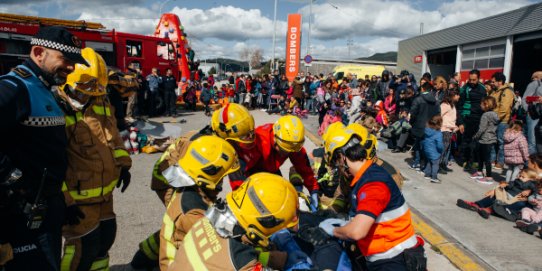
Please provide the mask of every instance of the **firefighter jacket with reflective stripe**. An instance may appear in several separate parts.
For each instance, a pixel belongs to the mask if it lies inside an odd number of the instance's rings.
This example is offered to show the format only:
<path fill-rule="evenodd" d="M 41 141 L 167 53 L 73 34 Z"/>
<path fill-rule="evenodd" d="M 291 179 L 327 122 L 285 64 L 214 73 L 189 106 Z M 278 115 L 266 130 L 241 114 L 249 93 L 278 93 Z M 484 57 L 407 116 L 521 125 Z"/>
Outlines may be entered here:
<path fill-rule="evenodd" d="M 275 174 L 275 173 L 280 172 L 280 167 L 288 158 L 295 168 L 295 169 L 303 178 L 305 187 L 311 192 L 319 189 L 318 183 L 315 177 L 308 158 L 305 148 L 303 148 L 298 152 L 293 152 L 283 156 L 275 148 L 275 144 L 273 128 L 273 124 L 266 124 L 256 128 L 255 133 L 256 137 L 255 142 L 256 146 L 261 153 L 261 157 L 256 165 L 252 168 L 246 170 L 250 173 L 248 175 L 260 172 L 267 172 Z"/>
<path fill-rule="evenodd" d="M 359 193 L 363 186 L 375 182 L 383 182 L 389 190 L 390 195 L 390 199 L 387 205 L 381 213 L 376 217 L 375 222 L 369 231 L 366 237 L 356 242 L 358 246 L 367 260 L 372 262 L 377 260 L 393 258 L 401 253 L 406 249 L 413 247 L 417 244 L 416 236 L 412 224 L 410 211 L 401 192 L 389 173 L 382 167 L 372 163 L 362 174 L 358 180 L 353 182 L 353 189 L 351 195 L 351 203 L 350 216 L 353 217 L 358 214 L 358 202 L 368 196 L 363 193 Z"/>
<path fill-rule="evenodd" d="M 223 238 L 218 235 L 208 219 L 204 217 L 194 224 L 190 230 L 186 235 L 176 254 L 174 262 L 170 265 L 168 270 L 173 271 L 181 270 L 186 271 L 234 271 L 263 270 L 262 264 L 258 260 L 259 252 L 253 247 L 242 243 L 232 238 Z"/>
<path fill-rule="evenodd" d="M 163 223 L 160 232 L 160 248 L 159 252 L 160 270 L 165 271 L 175 258 L 176 253 L 186 234 L 194 224 L 203 217 L 205 212 L 212 202 L 200 193 L 196 187 L 187 187 L 178 190 L 173 194 L 163 218 Z"/>
<path fill-rule="evenodd" d="M 168 182 L 162 174 L 162 172 L 174 164 L 178 163 L 179 159 L 184 156 L 190 142 L 198 137 L 198 132 L 194 131 L 190 131 L 177 139 L 174 143 L 170 145 L 155 164 L 153 168 L 153 171 L 151 179 L 151 189 L 155 191 L 167 189 L 171 187 Z"/>
<path fill-rule="evenodd" d="M 113 110 L 107 99 L 100 97 L 94 97 L 82 111 L 66 115 L 66 132 L 68 139 L 68 167 L 63 188 L 67 206 L 75 203 L 82 204 L 89 204 L 110 201 L 113 190 L 118 180 L 122 168 L 130 169 L 131 165 L 131 160 L 128 153 L 125 149 L 124 144 L 116 125 L 116 121 Z"/>

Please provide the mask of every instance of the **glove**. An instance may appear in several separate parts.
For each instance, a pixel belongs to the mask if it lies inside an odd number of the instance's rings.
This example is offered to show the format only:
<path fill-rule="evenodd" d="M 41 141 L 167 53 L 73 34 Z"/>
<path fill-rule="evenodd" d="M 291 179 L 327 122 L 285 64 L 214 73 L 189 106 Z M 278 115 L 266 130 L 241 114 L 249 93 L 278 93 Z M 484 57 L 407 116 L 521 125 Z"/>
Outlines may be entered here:
<path fill-rule="evenodd" d="M 317 246 L 323 245 L 325 244 L 331 239 L 329 235 L 319 227 L 315 226 L 316 227 L 307 227 L 301 228 L 298 234 L 298 237 L 303 240 L 311 244 L 316 247 Z"/>
<path fill-rule="evenodd" d="M 307 261 L 308 257 L 305 253 L 300 250 L 298 250 L 296 251 L 288 252 L 288 255 L 287 260 L 285 265 L 285 269 L 289 269 L 293 266 L 300 262 Z"/>
<path fill-rule="evenodd" d="M 65 224 L 72 225 L 78 225 L 80 222 L 80 220 L 85 218 L 85 216 L 84 214 L 77 205 L 73 205 L 66 207 L 66 213 Z"/>
<path fill-rule="evenodd" d="M 122 185 L 121 193 L 122 192 L 123 194 L 129 185 L 131 180 L 131 175 L 128 168 L 124 168 L 122 170 L 121 168 L 120 176 L 116 186 L 118 188 Z"/>
<path fill-rule="evenodd" d="M 331 218 L 323 221 L 319 224 L 319 228 L 320 228 L 326 232 L 329 236 L 333 236 L 333 229 L 336 227 L 340 227 L 345 225 L 346 223 L 347 225 L 347 221 L 340 219 L 335 218 Z"/>
<path fill-rule="evenodd" d="M 311 197 L 310 204 L 311 210 L 312 212 L 316 212 L 318 210 L 319 200 L 318 192 L 317 191 L 313 191 L 312 193 L 311 191 Z"/>
<path fill-rule="evenodd" d="M 9 261 L 13 259 L 13 251 L 12 246 L 8 243 L 0 243 L 0 268 L 4 265 Z"/>

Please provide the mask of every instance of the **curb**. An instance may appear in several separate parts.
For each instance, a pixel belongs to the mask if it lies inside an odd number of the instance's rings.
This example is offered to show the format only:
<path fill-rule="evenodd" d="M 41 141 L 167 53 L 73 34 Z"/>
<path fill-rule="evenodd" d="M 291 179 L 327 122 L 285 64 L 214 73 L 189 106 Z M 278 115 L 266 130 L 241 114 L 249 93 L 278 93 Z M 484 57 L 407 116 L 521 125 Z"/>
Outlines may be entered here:
<path fill-rule="evenodd" d="M 413 226 L 418 234 L 419 234 L 431 245 L 432 249 L 446 257 L 454 266 L 463 271 L 471 271 L 494 270 L 494 269 L 484 264 L 479 264 L 483 261 L 471 253 L 465 248 L 461 246 L 455 241 L 449 241 L 454 238 L 444 237 L 447 235 L 431 223 L 430 220 L 425 217 L 418 211 L 410 206 Z M 322 146 L 322 140 L 318 137 L 306 129 L 305 132 L 306 136 L 317 146 Z"/>
<path fill-rule="evenodd" d="M 412 222 L 416 232 L 420 235 L 430 244 L 432 249 L 446 257 L 454 266 L 463 271 L 471 271 L 494 270 L 494 269 L 482 263 L 483 261 L 469 251 L 452 238 L 448 238 L 444 232 L 430 222 L 430 220 L 425 217 L 414 208 L 410 207 L 411 210 Z"/>

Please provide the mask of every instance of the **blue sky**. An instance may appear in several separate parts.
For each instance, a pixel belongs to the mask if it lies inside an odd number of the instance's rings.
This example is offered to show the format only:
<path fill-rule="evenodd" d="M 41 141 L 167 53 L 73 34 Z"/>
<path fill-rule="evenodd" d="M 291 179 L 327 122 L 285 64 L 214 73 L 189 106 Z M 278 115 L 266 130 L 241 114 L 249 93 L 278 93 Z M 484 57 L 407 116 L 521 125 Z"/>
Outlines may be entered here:
<path fill-rule="evenodd" d="M 235 1 L 191 0 L 19 0 L 2 0 L 1 12 L 67 19 L 82 19 L 100 22 L 110 28 L 125 32 L 144 34 L 152 33 L 159 17 L 159 10 L 161 5 L 164 12 L 172 12 L 179 15 L 189 39 L 199 58 L 220 57 L 239 58 L 241 51 L 248 49 L 253 50 L 260 49 L 267 60 L 272 54 L 273 18 L 274 0 L 239 0 Z M 310 52 L 314 57 L 344 59 L 368 56 L 380 52 L 395 51 L 399 40 L 418 35 L 420 30 L 420 23 L 424 24 L 424 33 L 445 28 L 518 8 L 536 2 L 528 0 L 439 0 L 435 1 L 421 0 L 411 1 L 399 0 L 315 0 L 313 5 Z M 306 47 L 308 35 L 309 0 L 279 0 L 277 15 L 277 36 L 276 57 L 283 57 L 287 14 L 292 13 L 299 13 L 303 14 L 302 45 L 302 55 L 306 54 Z"/>

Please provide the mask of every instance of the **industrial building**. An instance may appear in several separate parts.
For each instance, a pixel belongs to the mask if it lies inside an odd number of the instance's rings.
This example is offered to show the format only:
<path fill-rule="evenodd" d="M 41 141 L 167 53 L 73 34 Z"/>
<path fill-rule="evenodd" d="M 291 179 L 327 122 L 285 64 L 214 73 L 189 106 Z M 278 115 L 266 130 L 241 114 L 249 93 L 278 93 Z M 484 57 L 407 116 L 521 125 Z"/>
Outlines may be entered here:
<path fill-rule="evenodd" d="M 475 68 L 481 71 L 481 78 L 488 81 L 494 72 L 501 71 L 507 76 L 507 81 L 515 83 L 515 89 L 523 91 L 530 81 L 533 71 L 542 70 L 542 2 L 504 13 L 407 39 L 399 42 L 397 70 L 405 69 L 412 73 L 418 78 L 425 72 L 430 72 L 433 76 L 443 75 L 447 78 L 455 72 L 461 72 L 463 82 L 468 78 L 468 72 Z"/>

